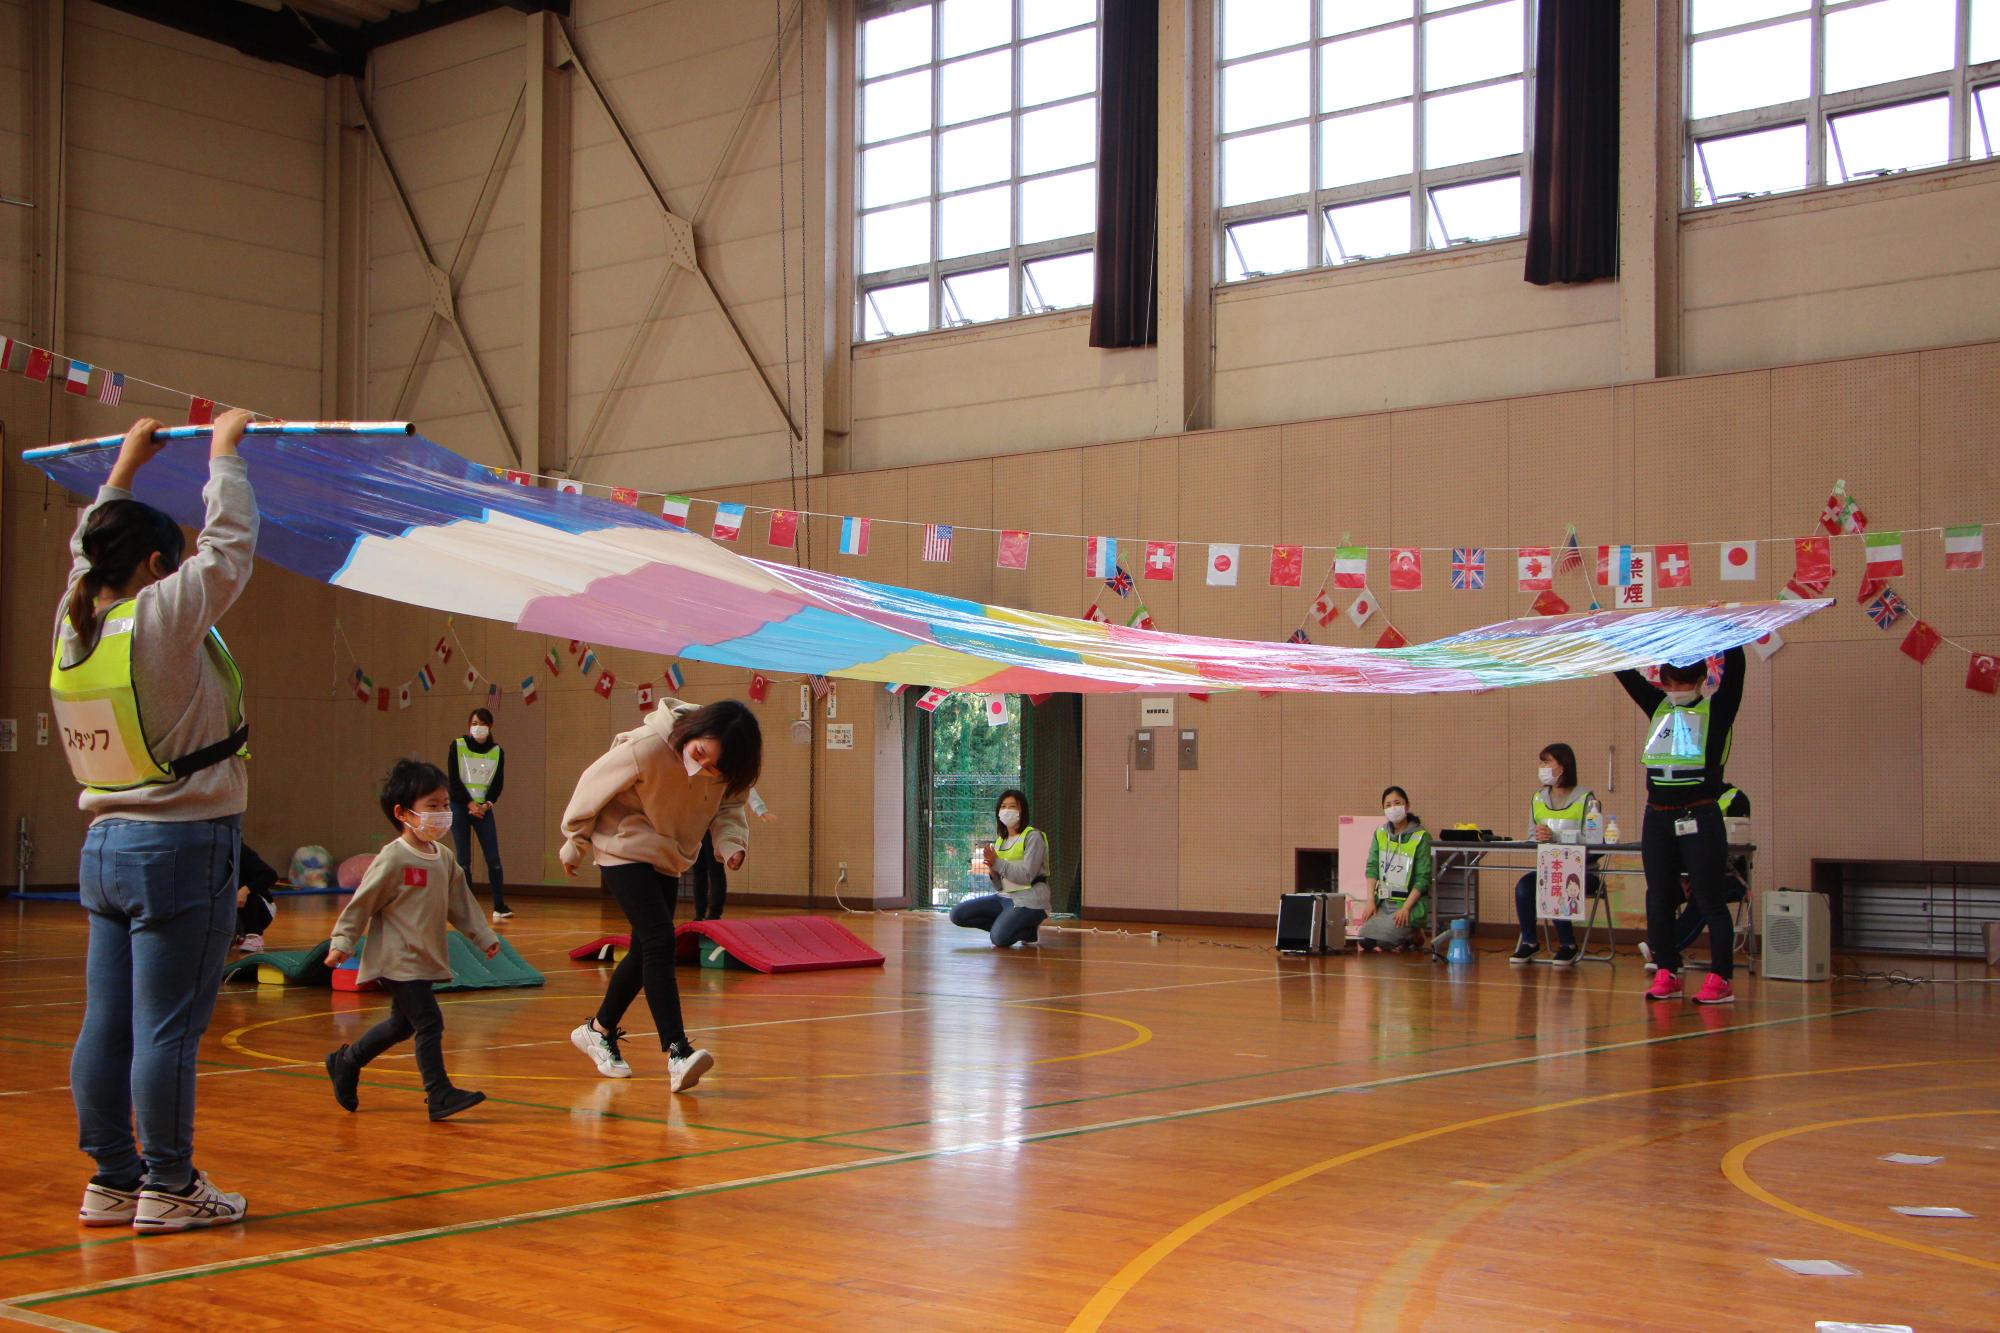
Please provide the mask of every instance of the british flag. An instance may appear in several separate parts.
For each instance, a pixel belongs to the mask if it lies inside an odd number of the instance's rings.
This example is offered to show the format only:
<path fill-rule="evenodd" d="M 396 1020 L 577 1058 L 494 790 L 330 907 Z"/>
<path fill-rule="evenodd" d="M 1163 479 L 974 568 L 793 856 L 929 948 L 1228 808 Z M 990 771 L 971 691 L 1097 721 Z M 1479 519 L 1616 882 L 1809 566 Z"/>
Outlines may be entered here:
<path fill-rule="evenodd" d="M 1900 595 L 1892 589 L 1885 588 L 1878 597 L 1867 606 L 1866 611 L 1872 621 L 1880 628 L 1886 630 L 1892 627 L 1905 615 L 1907 607 Z"/>
<path fill-rule="evenodd" d="M 1455 590 L 1482 590 L 1485 582 L 1485 552 L 1483 548 L 1452 548 L 1451 587 Z"/>
<path fill-rule="evenodd" d="M 1297 645 L 1310 643 L 1309 635 L 1302 627 L 1294 630 L 1288 639 L 1289 643 Z"/>
<path fill-rule="evenodd" d="M 1121 597 L 1129 595 L 1134 586 L 1133 578 L 1122 566 L 1118 566 L 1112 578 L 1105 580 L 1105 586 Z"/>
<path fill-rule="evenodd" d="M 925 525 L 922 549 L 922 561 L 930 563 L 949 563 L 951 556 L 951 549 L 954 532 L 952 525 L 936 524 Z"/>

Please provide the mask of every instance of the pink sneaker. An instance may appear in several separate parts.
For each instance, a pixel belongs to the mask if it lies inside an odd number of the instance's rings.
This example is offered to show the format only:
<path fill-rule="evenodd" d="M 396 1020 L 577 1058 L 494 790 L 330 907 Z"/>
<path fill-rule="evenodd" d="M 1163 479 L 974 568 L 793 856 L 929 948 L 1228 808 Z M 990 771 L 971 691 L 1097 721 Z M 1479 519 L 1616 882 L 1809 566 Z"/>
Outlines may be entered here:
<path fill-rule="evenodd" d="M 1646 993 L 1648 999 L 1654 1001 L 1681 999 L 1684 993 L 1681 981 L 1675 972 L 1662 968 L 1654 973 L 1652 982 Z"/>
<path fill-rule="evenodd" d="M 1695 1003 L 1705 1005 L 1721 1005 L 1733 1003 L 1735 997 L 1732 984 L 1713 973 L 1708 974 L 1700 991 L 1691 998 Z"/>

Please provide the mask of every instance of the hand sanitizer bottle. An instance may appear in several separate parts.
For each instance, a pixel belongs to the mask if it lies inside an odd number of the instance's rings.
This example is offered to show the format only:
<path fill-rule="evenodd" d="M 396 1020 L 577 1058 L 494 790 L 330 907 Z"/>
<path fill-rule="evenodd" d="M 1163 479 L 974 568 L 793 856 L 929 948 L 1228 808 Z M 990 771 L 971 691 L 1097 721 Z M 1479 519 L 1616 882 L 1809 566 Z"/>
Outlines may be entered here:
<path fill-rule="evenodd" d="M 1602 810 L 1598 799 L 1593 795 L 1587 801 L 1584 824 L 1584 840 L 1587 845 L 1603 845 L 1605 838 Z"/>

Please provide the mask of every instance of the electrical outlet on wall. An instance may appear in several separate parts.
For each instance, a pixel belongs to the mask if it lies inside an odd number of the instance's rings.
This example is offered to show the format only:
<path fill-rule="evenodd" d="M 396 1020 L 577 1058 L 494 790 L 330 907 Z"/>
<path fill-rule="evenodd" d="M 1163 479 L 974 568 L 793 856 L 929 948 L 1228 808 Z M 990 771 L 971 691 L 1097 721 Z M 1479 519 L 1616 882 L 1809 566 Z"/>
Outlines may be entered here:
<path fill-rule="evenodd" d="M 842 883 L 846 883 L 848 876 L 848 870 L 847 863 L 843 862 L 838 863 L 838 881 Z"/>

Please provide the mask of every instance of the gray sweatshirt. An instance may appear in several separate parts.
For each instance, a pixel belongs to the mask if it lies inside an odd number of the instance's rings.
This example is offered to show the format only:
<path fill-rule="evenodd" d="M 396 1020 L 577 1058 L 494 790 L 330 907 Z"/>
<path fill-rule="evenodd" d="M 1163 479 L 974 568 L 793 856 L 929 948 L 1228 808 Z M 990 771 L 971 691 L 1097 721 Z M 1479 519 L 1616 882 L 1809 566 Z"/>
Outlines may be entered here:
<path fill-rule="evenodd" d="M 368 942 L 361 958 L 358 980 L 449 981 L 453 976 L 449 956 L 447 926 L 454 926 L 483 952 L 498 939 L 486 921 L 451 850 L 441 843 L 433 844 L 429 855 L 418 851 L 400 836 L 377 854 L 355 893 L 341 913 L 331 934 L 332 947 L 351 954 L 364 934 Z"/>
<path fill-rule="evenodd" d="M 193 551 L 170 576 L 142 589 L 136 597 L 134 657 L 135 691 L 146 738 L 156 758 L 167 763 L 226 738 L 230 733 L 228 681 L 204 647 L 205 636 L 242 595 L 252 573 L 259 519 L 245 463 L 236 456 L 210 461 L 205 524 Z M 244 760 L 232 758 L 177 782 L 106 794 L 81 793 L 78 806 L 93 817 L 192 823 L 242 814 L 247 805 L 248 783 Z M 106 486 L 81 516 L 71 542 L 70 588 L 90 566 L 82 551 L 82 536 L 92 511 L 107 501 L 132 498 L 129 492 Z M 57 639 L 63 665 L 72 665 L 86 655 L 67 619 L 67 594 L 57 612 Z"/>

